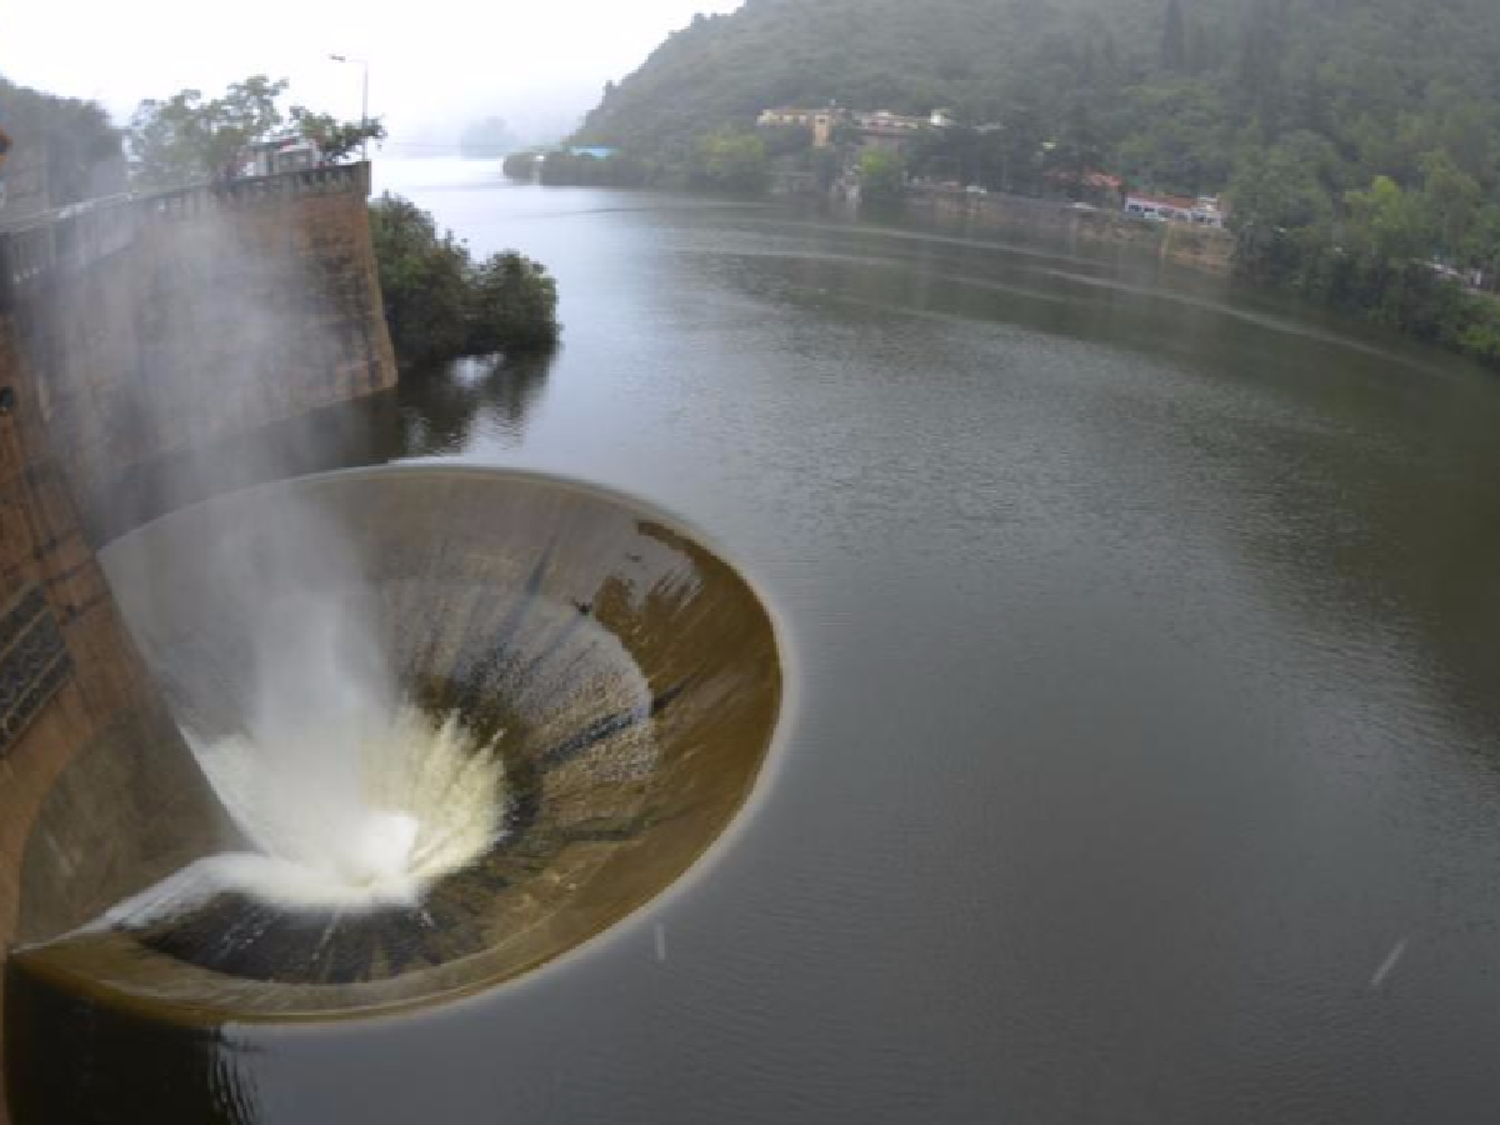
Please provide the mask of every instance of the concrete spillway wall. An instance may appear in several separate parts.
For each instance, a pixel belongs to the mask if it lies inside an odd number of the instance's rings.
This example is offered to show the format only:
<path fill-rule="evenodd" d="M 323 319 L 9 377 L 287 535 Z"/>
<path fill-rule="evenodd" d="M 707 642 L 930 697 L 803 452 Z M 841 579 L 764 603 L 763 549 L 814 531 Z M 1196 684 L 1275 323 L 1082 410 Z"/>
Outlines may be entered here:
<path fill-rule="evenodd" d="M 367 217 L 368 165 L 338 167 L 105 203 L 0 238 L 0 279 L 9 283 L 19 348 L 36 381 L 41 414 L 87 526 L 97 535 L 108 529 L 120 486 L 145 465 L 239 432 L 395 385 L 396 369 L 381 306 Z"/>
<path fill-rule="evenodd" d="M 390 387 L 397 375 L 382 311 L 367 219 L 368 166 L 354 166 L 104 202 L 53 214 L 22 229 L 0 231 L 0 948 L 55 937 L 208 849 L 221 826 L 198 769 L 180 740 L 123 624 L 92 549 L 120 526 L 121 482 L 163 458 L 205 447 L 255 427 Z M 8 1120 L 0 1087 L 0 1124 Z"/>

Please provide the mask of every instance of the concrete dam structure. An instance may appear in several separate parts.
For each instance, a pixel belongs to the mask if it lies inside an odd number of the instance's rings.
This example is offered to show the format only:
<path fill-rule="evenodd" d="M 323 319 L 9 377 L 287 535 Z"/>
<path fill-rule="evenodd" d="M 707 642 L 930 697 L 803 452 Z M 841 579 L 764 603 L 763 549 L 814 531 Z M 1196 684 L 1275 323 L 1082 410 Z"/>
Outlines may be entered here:
<path fill-rule="evenodd" d="M 213 846 L 222 816 L 125 630 L 94 554 L 121 481 L 162 458 L 224 438 L 224 418 L 241 429 L 394 385 L 395 365 L 380 309 L 366 210 L 368 168 L 329 169 L 271 181 L 106 201 L 66 210 L 0 234 L 0 936 L 7 950 L 65 933 Z M 301 292 L 311 278 L 319 300 L 237 320 L 205 298 L 216 286 Z M 234 253 L 231 237 L 255 243 L 255 254 Z"/>
<path fill-rule="evenodd" d="M 90 537 L 96 542 L 127 529 L 149 512 L 131 511 L 130 485 L 153 466 L 272 423 L 395 386 L 397 369 L 383 315 L 368 222 L 369 166 L 355 164 L 138 197 L 123 197 L 67 209 L 0 236 L 0 279 L 9 380 L 19 395 L 23 375 L 34 393 L 36 410 Z"/>
<path fill-rule="evenodd" d="M 100 204 L 0 237 L 0 930 L 6 948 L 1 1121 L 91 1120 L 67 1061 L 87 1041 L 98 1058 L 132 1020 L 205 1027 L 226 1021 L 320 1020 L 396 1010 L 473 992 L 539 966 L 598 934 L 671 884 L 720 836 L 754 788 L 779 718 L 784 684 L 776 631 L 763 602 L 734 569 L 668 516 L 591 486 L 526 474 L 430 467 L 357 470 L 273 483 L 191 505 L 141 503 L 133 483 L 213 443 L 395 385 L 366 215 L 368 167 L 353 166 Z"/>

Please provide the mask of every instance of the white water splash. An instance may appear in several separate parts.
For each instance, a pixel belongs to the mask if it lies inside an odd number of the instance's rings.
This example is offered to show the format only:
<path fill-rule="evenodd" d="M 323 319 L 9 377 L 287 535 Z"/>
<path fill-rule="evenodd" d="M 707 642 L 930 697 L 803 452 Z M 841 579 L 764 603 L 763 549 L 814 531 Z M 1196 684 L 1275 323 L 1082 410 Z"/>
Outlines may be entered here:
<path fill-rule="evenodd" d="M 187 597 L 206 610 L 207 631 L 217 642 L 197 666 L 177 669 L 168 661 L 156 671 L 177 689 L 173 701 L 188 744 L 247 849 L 208 856 L 115 907 L 85 929 L 136 928 L 188 911 L 221 893 L 239 893 L 284 910 L 351 912 L 416 905 L 433 882 L 477 861 L 497 842 L 505 822 L 504 769 L 495 744 L 478 741 L 457 715 L 434 718 L 407 701 L 392 666 L 397 639 L 389 635 L 381 597 L 366 579 L 367 566 L 340 522 L 314 503 L 291 498 L 244 520 L 233 506 L 199 512 L 203 567 Z M 139 636 L 172 633 L 173 613 L 159 627 L 157 607 L 177 608 L 180 591 L 155 581 L 149 558 L 129 559 L 127 617 Z M 166 650 L 171 659 L 190 660 L 195 650 L 190 646 Z"/>
<path fill-rule="evenodd" d="M 365 723 L 352 739 L 343 733 L 336 753 L 329 753 L 332 732 L 319 723 L 293 741 L 268 748 L 240 735 L 205 746 L 189 739 L 210 782 L 237 826 L 259 851 L 228 853 L 204 858 L 114 908 L 87 929 L 134 928 L 189 910 L 219 893 L 238 892 L 284 909 L 355 911 L 416 904 L 429 884 L 478 860 L 501 837 L 506 807 L 503 764 L 493 745 L 480 745 L 464 730 L 456 714 L 440 724 L 409 704 L 383 724 Z M 268 768 L 292 760 L 302 762 L 296 771 Z"/>

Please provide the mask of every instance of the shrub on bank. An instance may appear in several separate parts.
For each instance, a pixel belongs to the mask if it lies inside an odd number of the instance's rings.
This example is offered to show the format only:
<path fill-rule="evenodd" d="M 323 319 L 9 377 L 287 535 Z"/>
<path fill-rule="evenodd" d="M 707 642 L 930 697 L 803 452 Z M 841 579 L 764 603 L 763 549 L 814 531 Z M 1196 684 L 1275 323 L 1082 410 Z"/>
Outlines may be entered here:
<path fill-rule="evenodd" d="M 399 365 L 409 368 L 444 362 L 461 356 L 533 350 L 554 345 L 558 336 L 556 285 L 543 266 L 512 250 L 497 254 L 481 263 L 475 263 L 466 247 L 449 232 L 440 233 L 432 216 L 408 200 L 386 193 L 370 206 L 371 235 L 383 293 L 384 309 Z"/>
<path fill-rule="evenodd" d="M 496 254 L 471 270 L 468 347 L 473 355 L 548 347 L 556 342 L 559 330 L 555 314 L 557 299 L 555 283 L 542 265 L 514 251 Z"/>

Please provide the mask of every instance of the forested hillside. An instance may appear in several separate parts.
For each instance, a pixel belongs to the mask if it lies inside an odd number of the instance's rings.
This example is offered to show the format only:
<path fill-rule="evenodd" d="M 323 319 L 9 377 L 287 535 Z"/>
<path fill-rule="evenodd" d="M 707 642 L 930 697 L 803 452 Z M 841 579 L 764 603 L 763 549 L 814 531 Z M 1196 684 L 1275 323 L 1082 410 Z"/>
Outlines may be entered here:
<path fill-rule="evenodd" d="M 836 101 L 850 107 L 920 113 L 947 106 L 962 120 L 1005 124 L 1019 153 L 1034 139 L 1094 146 L 1113 171 L 1166 190 L 1220 190 L 1245 156 L 1305 130 L 1328 143 L 1328 173 L 1340 187 L 1364 186 L 1376 173 L 1411 173 L 1435 145 L 1467 153 L 1461 163 L 1471 175 L 1493 177 L 1500 96 L 1500 5 L 1486 0 L 1077 0 L 750 0 L 734 15 L 701 18 L 668 39 L 637 72 L 610 90 L 586 122 L 581 138 L 652 154 L 725 126 L 748 126 L 763 107 Z"/>
<path fill-rule="evenodd" d="M 1433 287 L 1447 269 L 1490 288 L 1500 263 L 1500 4 L 1490 0 L 749 0 L 733 15 L 700 18 L 665 42 L 636 73 L 608 89 L 579 136 L 667 166 L 703 150 L 705 139 L 749 132 L 760 109 L 796 103 L 924 113 L 943 106 L 969 125 L 992 126 L 972 141 L 969 175 L 1004 189 L 1027 190 L 1054 168 L 1097 168 L 1144 190 L 1226 195 L 1233 204 L 1239 267 L 1491 360 L 1500 360 L 1500 341 L 1490 310 Z"/>

